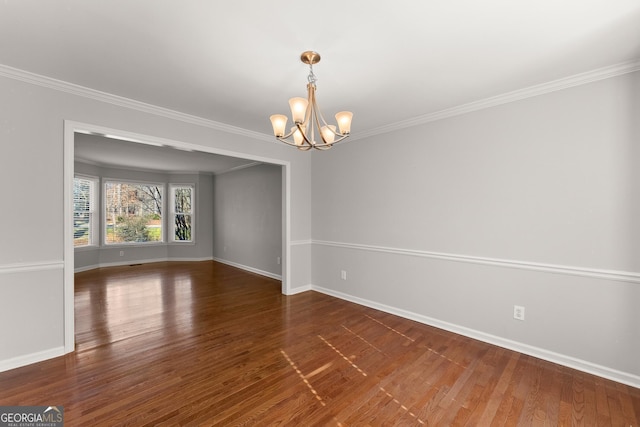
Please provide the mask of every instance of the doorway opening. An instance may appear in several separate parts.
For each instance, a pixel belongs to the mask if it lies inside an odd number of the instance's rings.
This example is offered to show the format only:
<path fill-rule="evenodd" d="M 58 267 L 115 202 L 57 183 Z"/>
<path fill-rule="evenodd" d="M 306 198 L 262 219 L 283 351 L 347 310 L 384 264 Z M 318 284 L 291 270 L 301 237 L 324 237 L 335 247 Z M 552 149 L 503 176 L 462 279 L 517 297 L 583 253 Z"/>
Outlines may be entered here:
<path fill-rule="evenodd" d="M 64 121 L 64 234 L 64 332 L 65 354 L 75 350 L 74 276 L 75 268 L 73 197 L 73 187 L 75 172 L 75 143 L 77 135 L 90 135 L 106 137 L 112 140 L 138 144 L 136 148 L 149 147 L 162 147 L 184 152 L 196 152 L 205 155 L 213 155 L 243 160 L 245 164 L 254 164 L 261 163 L 280 166 L 281 173 L 282 255 L 278 260 L 281 264 L 281 293 L 290 294 L 291 289 L 290 276 L 291 272 L 290 259 L 290 163 L 286 161 L 216 148 L 156 137 L 72 121 Z"/>

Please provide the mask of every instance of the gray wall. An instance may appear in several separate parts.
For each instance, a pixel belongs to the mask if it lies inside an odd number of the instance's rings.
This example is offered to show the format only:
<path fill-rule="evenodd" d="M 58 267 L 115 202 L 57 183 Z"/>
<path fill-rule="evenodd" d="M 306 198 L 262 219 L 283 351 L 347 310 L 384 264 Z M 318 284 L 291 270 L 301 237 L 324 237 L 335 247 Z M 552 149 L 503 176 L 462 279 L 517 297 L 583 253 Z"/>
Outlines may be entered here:
<path fill-rule="evenodd" d="M 211 219 L 213 215 L 213 177 L 209 174 L 173 174 L 103 167 L 79 162 L 74 162 L 75 173 L 101 178 L 163 183 L 167 192 L 170 183 L 179 184 L 194 184 L 196 197 L 195 202 L 195 234 L 193 243 L 163 243 L 143 245 L 101 245 L 97 247 L 83 247 L 75 249 L 75 271 L 87 270 L 92 268 L 135 263 L 171 260 L 200 260 L 213 259 L 213 229 Z M 103 238 L 102 222 L 100 222 L 100 243 Z M 165 230 L 168 230 L 166 220 L 165 215 Z M 99 185 L 102 190 L 102 180 Z"/>
<path fill-rule="evenodd" d="M 73 251 L 65 257 L 64 232 L 65 120 L 190 144 L 196 149 L 286 165 L 290 178 L 290 225 L 285 232 L 292 244 L 284 251 L 288 256 L 283 267 L 292 266 L 286 287 L 287 293 L 306 288 L 310 285 L 310 251 L 307 243 L 311 238 L 310 207 L 310 156 L 251 132 L 239 133 L 218 123 L 154 109 L 145 105 L 74 86 L 64 87 L 58 82 L 10 70 L 0 74 L 0 91 L 3 95 L 0 105 L 0 134 L 2 145 L 0 160 L 0 180 L 6 184 L 3 197 L 20 207 L 19 220 L 30 227 L 5 227 L 0 245 L 0 338 L 12 344 L 0 346 L 0 371 L 63 354 L 65 350 L 73 349 L 73 339 L 66 340 L 71 322 L 65 322 L 65 285 L 68 277 L 73 277 Z M 15 224 L 16 216 L 14 210 L 0 209 L 0 224 Z M 38 189 L 38 198 L 31 192 L 24 192 L 25 188 Z"/>
<path fill-rule="evenodd" d="M 314 155 L 312 166 L 312 237 L 312 282 L 319 290 L 491 342 L 633 384 L 640 385 L 640 323 L 637 317 L 640 289 L 640 73 L 633 73 L 539 96 L 347 144 L 329 152 Z M 525 306 L 525 322 L 513 319 L 513 305 Z M 341 270 L 347 271 L 347 280 L 341 280 Z"/>
<path fill-rule="evenodd" d="M 261 164 L 214 176 L 214 213 L 213 217 L 214 231 L 214 256 L 217 260 L 276 278 L 281 276 L 282 242 L 282 170 L 280 166 Z"/>

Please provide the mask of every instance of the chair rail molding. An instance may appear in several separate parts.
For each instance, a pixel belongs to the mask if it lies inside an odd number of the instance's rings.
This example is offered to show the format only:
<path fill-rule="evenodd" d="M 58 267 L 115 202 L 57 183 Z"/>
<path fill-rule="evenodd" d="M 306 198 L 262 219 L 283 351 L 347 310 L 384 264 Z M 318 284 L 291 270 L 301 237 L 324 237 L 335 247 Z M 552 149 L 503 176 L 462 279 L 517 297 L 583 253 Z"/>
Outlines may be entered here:
<path fill-rule="evenodd" d="M 626 282 L 635 283 L 640 283 L 640 273 L 634 272 L 587 268 L 583 267 L 532 262 L 520 260 L 514 260 L 445 253 L 408 249 L 340 242 L 317 240 L 313 240 L 312 243 L 318 245 L 366 251 L 375 252 L 381 252 L 394 254 L 443 260 L 455 262 L 460 262 L 478 264 L 508 268 L 539 271 L 548 273 L 578 276 Z"/>

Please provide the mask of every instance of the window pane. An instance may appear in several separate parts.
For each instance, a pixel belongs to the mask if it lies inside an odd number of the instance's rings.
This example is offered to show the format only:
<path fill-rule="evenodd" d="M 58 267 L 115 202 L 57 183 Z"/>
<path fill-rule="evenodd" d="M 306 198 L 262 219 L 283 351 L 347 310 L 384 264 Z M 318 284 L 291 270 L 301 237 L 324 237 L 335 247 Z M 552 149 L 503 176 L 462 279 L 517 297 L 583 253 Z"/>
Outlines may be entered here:
<path fill-rule="evenodd" d="M 91 182 L 84 179 L 74 178 L 74 211 L 90 211 L 91 189 Z"/>
<path fill-rule="evenodd" d="M 171 238 L 174 242 L 193 242 L 193 224 L 194 188 L 192 185 L 171 185 L 171 195 L 173 199 L 172 204 L 171 221 L 173 225 L 173 230 Z"/>
<path fill-rule="evenodd" d="M 105 240 L 107 244 L 119 243 L 144 242 L 153 242 L 162 241 L 162 200 L 163 186 L 137 184 L 117 182 L 106 182 L 105 187 L 105 215 L 106 221 Z"/>
<path fill-rule="evenodd" d="M 86 246 L 90 244 L 89 237 L 91 227 L 90 226 L 90 214 L 81 212 L 74 212 L 74 246 Z"/>
<path fill-rule="evenodd" d="M 175 213 L 191 213 L 192 199 L 192 193 L 191 188 L 175 188 Z"/>
<path fill-rule="evenodd" d="M 73 204 L 74 212 L 74 247 L 85 246 L 91 245 L 93 242 L 92 229 L 93 231 L 93 215 L 95 195 L 95 189 L 94 180 L 75 177 L 74 182 Z"/>
<path fill-rule="evenodd" d="M 175 217 L 175 234 L 174 239 L 177 241 L 191 241 L 191 234 L 192 226 L 191 228 L 192 215 L 176 214 Z"/>

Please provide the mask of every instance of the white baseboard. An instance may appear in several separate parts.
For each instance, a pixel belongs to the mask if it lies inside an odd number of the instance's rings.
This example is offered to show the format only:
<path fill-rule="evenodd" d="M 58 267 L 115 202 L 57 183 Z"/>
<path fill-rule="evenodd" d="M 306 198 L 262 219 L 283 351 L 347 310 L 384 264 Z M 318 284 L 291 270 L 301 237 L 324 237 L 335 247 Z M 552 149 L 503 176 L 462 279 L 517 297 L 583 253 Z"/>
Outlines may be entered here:
<path fill-rule="evenodd" d="M 196 258 L 172 258 L 166 257 L 164 258 L 159 258 L 139 260 L 133 260 L 117 262 L 105 263 L 100 263 L 96 265 L 84 266 L 85 267 L 74 268 L 74 273 L 92 270 L 98 268 L 121 266 L 133 265 L 138 264 L 144 264 L 160 262 L 189 262 L 210 261 L 214 259 L 212 257 Z"/>
<path fill-rule="evenodd" d="M 280 275 L 269 272 L 251 267 L 223 259 L 214 257 L 213 258 L 214 261 L 218 262 L 234 267 L 250 272 L 278 280 L 282 280 L 282 276 Z"/>
<path fill-rule="evenodd" d="M 312 285 L 305 285 L 307 286 L 302 286 L 294 288 L 291 288 L 287 294 L 288 295 L 293 295 L 301 293 L 312 290 L 313 289 Z"/>
<path fill-rule="evenodd" d="M 64 346 L 54 348 L 17 357 L 0 361 L 0 372 L 2 372 L 39 362 L 64 355 Z"/>
<path fill-rule="evenodd" d="M 103 263 L 83 267 L 75 268 L 73 273 L 77 273 L 98 268 L 143 264 L 161 262 L 188 262 L 211 261 L 211 260 L 235 267 L 247 271 L 274 279 L 278 280 L 282 280 L 282 276 L 269 272 L 219 258 L 214 257 L 196 258 L 166 258 L 160 258 L 137 260 L 132 260 L 119 262 Z M 312 289 L 310 286 L 299 292 L 300 292 Z"/>
<path fill-rule="evenodd" d="M 415 313 L 329 289 L 318 286 L 312 285 L 310 289 L 341 299 L 372 308 L 444 330 L 521 353 L 611 380 L 634 387 L 640 388 L 640 376 L 620 371 L 569 356 L 503 338 Z"/>

